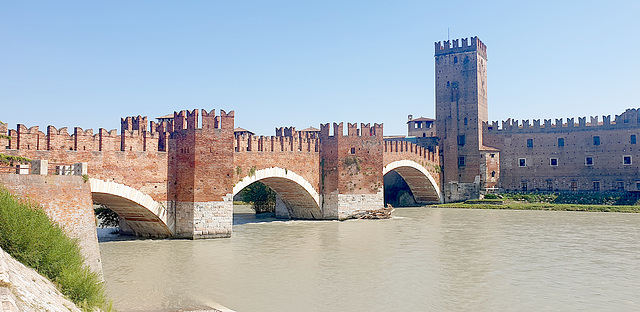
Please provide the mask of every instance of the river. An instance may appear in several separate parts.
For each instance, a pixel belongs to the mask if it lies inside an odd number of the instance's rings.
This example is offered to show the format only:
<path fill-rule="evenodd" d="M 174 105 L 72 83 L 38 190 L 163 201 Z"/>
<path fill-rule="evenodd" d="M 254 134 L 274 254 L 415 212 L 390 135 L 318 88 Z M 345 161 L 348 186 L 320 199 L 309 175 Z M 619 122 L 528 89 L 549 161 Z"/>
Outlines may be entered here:
<path fill-rule="evenodd" d="M 118 311 L 178 311 L 222 305 L 239 312 L 266 311 L 620 311 L 640 311 L 640 214 L 533 211 L 452 209 L 422 207 L 396 209 L 391 220 L 316 221 L 277 221 L 267 218 L 257 218 L 245 209 L 234 215 L 234 231 L 231 239 L 197 240 L 144 240 L 102 241 L 100 246 L 107 291 Z"/>

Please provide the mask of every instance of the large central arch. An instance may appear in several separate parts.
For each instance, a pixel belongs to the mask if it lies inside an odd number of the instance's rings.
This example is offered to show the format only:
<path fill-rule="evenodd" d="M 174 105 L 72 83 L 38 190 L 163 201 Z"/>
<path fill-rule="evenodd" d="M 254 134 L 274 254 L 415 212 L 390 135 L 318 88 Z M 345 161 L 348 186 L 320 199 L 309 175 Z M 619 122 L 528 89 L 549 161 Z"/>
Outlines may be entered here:
<path fill-rule="evenodd" d="M 126 185 L 110 181 L 106 181 L 90 178 L 92 196 L 94 203 L 102 204 L 108 207 L 116 213 L 131 229 L 136 236 L 160 238 L 173 236 L 174 230 L 174 224 L 173 219 L 163 205 L 152 198 L 148 195 Z"/>
<path fill-rule="evenodd" d="M 293 219 L 322 219 L 320 196 L 310 183 L 301 176 L 289 170 L 276 167 L 258 170 L 254 173 L 241 179 L 233 188 L 233 194 L 234 196 L 243 189 L 254 182 L 261 182 L 268 186 L 277 194 L 284 204 L 288 212 L 289 217 Z"/>
<path fill-rule="evenodd" d="M 435 180 L 427 170 L 427 169 L 418 163 L 410 160 L 401 160 L 392 162 L 386 165 L 383 170 L 383 175 L 386 175 L 388 172 L 393 171 L 397 172 L 406 182 L 414 196 L 415 201 L 420 204 L 437 203 L 443 203 L 444 201 L 439 186 Z"/>

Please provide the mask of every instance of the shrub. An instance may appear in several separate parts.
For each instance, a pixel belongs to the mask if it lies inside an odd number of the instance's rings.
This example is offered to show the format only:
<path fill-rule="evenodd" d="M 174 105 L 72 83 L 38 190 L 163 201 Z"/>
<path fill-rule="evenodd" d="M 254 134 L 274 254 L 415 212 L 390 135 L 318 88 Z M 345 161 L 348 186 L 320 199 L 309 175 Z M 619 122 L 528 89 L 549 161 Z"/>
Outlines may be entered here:
<path fill-rule="evenodd" d="M 98 274 L 91 272 L 84 264 L 80 248 L 75 240 L 68 238 L 60 227 L 47 218 L 46 213 L 34 203 L 19 201 L 5 189 L 0 188 L 0 247 L 26 266 L 33 268 L 41 274 L 56 283 L 61 292 L 85 311 L 91 311 L 95 308 L 104 308 L 109 309 L 101 280 Z"/>
<path fill-rule="evenodd" d="M 239 196 L 244 202 L 252 204 L 252 208 L 258 213 L 275 212 L 275 201 L 276 195 L 274 191 L 264 184 L 260 182 L 254 182 L 245 188 L 240 192 Z"/>

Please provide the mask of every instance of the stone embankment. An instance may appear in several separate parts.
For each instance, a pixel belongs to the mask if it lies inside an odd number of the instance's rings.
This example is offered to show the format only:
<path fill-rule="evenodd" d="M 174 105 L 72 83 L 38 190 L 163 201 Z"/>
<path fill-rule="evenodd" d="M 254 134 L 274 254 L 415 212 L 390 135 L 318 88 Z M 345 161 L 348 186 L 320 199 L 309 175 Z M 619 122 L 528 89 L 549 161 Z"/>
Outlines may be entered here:
<path fill-rule="evenodd" d="M 64 297 L 64 295 L 56 288 L 52 282 L 39 274 L 34 270 L 25 266 L 0 249 L 0 311 L 73 311 L 81 312 L 74 303 Z"/>

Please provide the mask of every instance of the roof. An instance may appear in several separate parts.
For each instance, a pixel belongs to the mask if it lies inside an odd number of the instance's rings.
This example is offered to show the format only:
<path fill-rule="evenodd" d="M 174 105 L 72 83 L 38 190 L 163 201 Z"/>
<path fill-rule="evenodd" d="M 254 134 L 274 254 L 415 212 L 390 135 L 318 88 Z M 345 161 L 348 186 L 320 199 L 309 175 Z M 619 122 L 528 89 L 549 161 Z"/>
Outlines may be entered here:
<path fill-rule="evenodd" d="M 407 123 L 417 121 L 436 121 L 436 120 L 431 118 L 419 117 L 420 118 L 416 118 L 408 121 Z"/>
<path fill-rule="evenodd" d="M 495 151 L 497 152 L 501 150 L 495 148 L 482 145 L 479 150 L 484 151 Z"/>
<path fill-rule="evenodd" d="M 312 127 L 310 127 L 305 129 L 299 130 L 297 131 L 299 132 L 315 132 L 320 131 L 319 129 Z"/>
<path fill-rule="evenodd" d="M 156 119 L 170 119 L 174 118 L 174 114 L 171 114 L 163 116 L 159 117 L 156 117 Z"/>
<path fill-rule="evenodd" d="M 247 132 L 253 134 L 255 134 L 251 131 L 247 130 L 243 128 L 237 127 L 238 128 L 234 128 L 234 133 L 239 132 Z"/>

